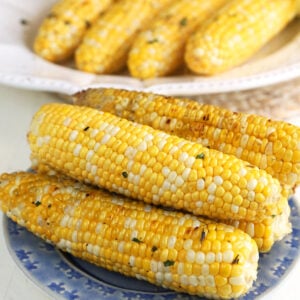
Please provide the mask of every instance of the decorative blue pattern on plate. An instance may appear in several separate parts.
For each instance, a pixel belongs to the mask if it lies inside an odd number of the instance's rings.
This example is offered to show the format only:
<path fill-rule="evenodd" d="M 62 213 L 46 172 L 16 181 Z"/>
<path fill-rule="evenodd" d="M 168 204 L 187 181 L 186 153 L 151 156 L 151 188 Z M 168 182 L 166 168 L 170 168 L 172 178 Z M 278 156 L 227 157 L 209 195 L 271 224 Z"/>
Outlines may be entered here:
<path fill-rule="evenodd" d="M 177 293 L 154 286 L 143 281 L 125 277 L 119 274 L 105 270 L 73 257 L 67 254 L 63 254 L 54 247 L 46 243 L 7 218 L 4 218 L 4 225 L 7 245 L 17 264 L 27 275 L 33 281 L 56 299 L 58 298 L 70 300 L 101 299 L 110 300 L 115 299 L 134 300 L 132 299 L 167 300 L 193 300 L 201 298 Z M 300 251 L 300 219 L 299 210 L 292 198 L 290 201 L 291 211 L 291 220 L 293 227 L 293 232 L 281 241 L 275 244 L 270 253 L 261 255 L 257 280 L 249 293 L 239 300 L 246 300 L 255 299 L 271 289 L 285 276 L 299 255 Z"/>

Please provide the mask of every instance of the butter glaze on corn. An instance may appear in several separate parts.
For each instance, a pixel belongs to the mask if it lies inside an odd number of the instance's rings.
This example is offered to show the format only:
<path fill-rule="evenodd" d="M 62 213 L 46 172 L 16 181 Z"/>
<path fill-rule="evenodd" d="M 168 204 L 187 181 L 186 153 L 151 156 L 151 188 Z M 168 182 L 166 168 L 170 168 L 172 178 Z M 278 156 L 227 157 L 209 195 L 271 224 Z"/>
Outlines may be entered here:
<path fill-rule="evenodd" d="M 145 28 L 156 14 L 166 5 L 172 0 L 119 0 L 117 3 L 113 4 L 107 12 L 102 15 L 86 33 L 82 42 L 76 51 L 75 56 L 76 65 L 78 69 L 89 72 L 103 74 L 114 73 L 120 71 L 126 66 L 127 56 L 134 39 L 139 31 Z"/>
<path fill-rule="evenodd" d="M 270 1 L 258 0 L 254 1 L 250 0 L 233 0 L 219 10 L 215 16 L 214 16 L 196 30 L 189 39 L 186 46 L 185 59 L 188 68 L 197 73 L 210 75 L 225 71 L 242 63 L 248 59 L 277 34 L 297 15 L 297 4 L 298 0 L 274 0 Z"/>
<path fill-rule="evenodd" d="M 265 253 L 270 251 L 275 243 L 276 242 L 282 239 L 291 232 L 292 226 L 289 219 L 290 215 L 290 208 L 288 202 L 286 200 L 282 213 L 271 218 L 267 218 L 259 222 L 252 221 L 236 220 L 222 220 L 222 223 L 233 226 L 245 232 L 251 236 L 257 244 L 259 252 Z M 52 169 L 48 165 L 42 164 L 38 164 L 33 168 L 37 173 L 44 174 L 50 176 L 65 176 Z M 287 200 L 290 194 L 288 190 L 284 190 L 283 195 Z"/>
<path fill-rule="evenodd" d="M 282 184 L 291 188 L 300 183 L 300 128 L 285 122 L 276 121 L 257 115 L 233 112 L 213 105 L 201 104 L 195 101 L 139 92 L 113 89 L 88 89 L 74 95 L 74 102 L 79 105 L 90 106 L 145 125 L 179 136 L 225 153 L 234 155 L 266 171 L 278 179 Z"/>
<path fill-rule="evenodd" d="M 76 179 L 94 184 L 115 192 L 151 203 L 185 210 L 200 215 L 225 219 L 242 219 L 250 221 L 258 221 L 281 213 L 286 200 L 281 195 L 281 187 L 278 181 L 265 172 L 248 163 L 234 157 L 172 135 L 167 134 L 144 125 L 138 124 L 92 108 L 61 104 L 49 104 L 41 107 L 33 118 L 28 136 L 29 143 L 35 163 L 47 164 L 52 168 Z"/>
<path fill-rule="evenodd" d="M 85 32 L 99 15 L 103 11 L 108 8 L 113 1 L 111 0 L 61 0 L 56 3 L 51 10 L 51 11 L 46 17 L 40 27 L 34 42 L 34 51 L 40 56 L 50 61 L 59 62 L 68 58 L 72 55 L 77 47 L 80 43 Z"/>
<path fill-rule="evenodd" d="M 221 7 L 227 0 L 214 0 L 210 1 L 198 0 L 178 0 L 173 2 L 160 13 L 149 26 L 136 37 L 130 51 L 127 64 L 129 68 L 131 75 L 143 79 L 151 78 L 170 74 L 183 64 L 185 42 L 197 25 L 198 25 L 213 12 Z"/>
<path fill-rule="evenodd" d="M 185 292 L 196 295 L 224 299 L 235 298 L 247 292 L 256 278 L 258 261 L 258 252 L 256 244 L 247 234 L 230 226 L 215 223 L 186 214 L 162 210 L 142 203 L 130 200 L 82 185 L 71 180 L 30 173 L 21 172 L 12 174 L 3 174 L 0 178 L 0 208 L 13 220 L 62 250 L 100 266 L 113 271 L 181 292 Z"/>

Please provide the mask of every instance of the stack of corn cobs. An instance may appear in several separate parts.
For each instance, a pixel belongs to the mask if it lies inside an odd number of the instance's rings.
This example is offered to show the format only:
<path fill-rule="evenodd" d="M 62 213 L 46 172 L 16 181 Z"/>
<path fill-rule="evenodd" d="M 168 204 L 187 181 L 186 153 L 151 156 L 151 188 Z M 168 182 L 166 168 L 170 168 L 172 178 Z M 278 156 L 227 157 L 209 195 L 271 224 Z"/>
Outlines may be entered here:
<path fill-rule="evenodd" d="M 202 105 L 189 99 L 180 99 L 139 92 L 111 89 L 88 89 L 74 95 L 74 104 L 48 104 L 41 107 L 33 117 L 28 134 L 33 172 L 20 172 L 0 175 L 0 207 L 10 218 L 60 249 L 105 268 L 177 291 L 201 296 L 226 299 L 235 298 L 247 293 L 257 276 L 259 253 L 270 251 L 274 243 L 291 232 L 289 198 L 300 181 L 300 128 L 284 122 L 271 120 L 260 116 L 233 112 L 210 105 Z"/>
<path fill-rule="evenodd" d="M 126 66 L 133 77 L 144 79 L 159 77 L 176 73 L 184 64 L 192 73 L 210 75 L 225 71 L 241 64 L 247 60 L 297 16 L 300 7 L 299 0 L 213 0 L 209 1 L 201 0 L 104 0 L 62 0 L 55 5 L 42 24 L 35 40 L 34 49 L 37 54 L 50 61 L 57 62 L 63 61 L 74 55 L 77 69 L 98 74 L 110 74 L 123 71 Z"/>

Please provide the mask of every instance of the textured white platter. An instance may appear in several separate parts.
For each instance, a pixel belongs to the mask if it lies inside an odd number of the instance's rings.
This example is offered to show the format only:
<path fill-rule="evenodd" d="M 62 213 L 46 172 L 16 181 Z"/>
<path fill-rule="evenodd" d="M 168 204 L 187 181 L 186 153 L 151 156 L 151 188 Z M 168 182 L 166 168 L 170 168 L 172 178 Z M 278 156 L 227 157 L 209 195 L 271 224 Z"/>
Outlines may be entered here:
<path fill-rule="evenodd" d="M 68 95 L 88 87 L 110 87 L 149 91 L 169 95 L 197 95 L 207 93 L 216 93 L 255 88 L 286 81 L 300 76 L 300 19 L 296 20 L 292 23 L 249 61 L 243 65 L 221 75 L 210 77 L 195 76 L 191 74 L 182 76 L 173 76 L 150 80 L 142 81 L 132 78 L 128 74 L 116 75 L 94 75 L 75 70 L 70 66 L 57 65 L 46 61 L 35 55 L 32 50 L 32 43 L 38 26 L 51 7 L 55 0 L 29 0 L 25 2 L 21 0 L 0 0 L 0 83 L 16 87 L 37 90 L 55 92 Z"/>

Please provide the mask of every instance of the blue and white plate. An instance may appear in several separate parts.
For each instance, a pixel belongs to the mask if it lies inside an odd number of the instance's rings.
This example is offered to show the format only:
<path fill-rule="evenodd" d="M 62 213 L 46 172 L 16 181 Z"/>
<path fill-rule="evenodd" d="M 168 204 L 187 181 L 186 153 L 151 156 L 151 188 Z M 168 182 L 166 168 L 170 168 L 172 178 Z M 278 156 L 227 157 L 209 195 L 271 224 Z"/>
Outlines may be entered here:
<path fill-rule="evenodd" d="M 105 270 L 63 253 L 10 220 L 6 217 L 3 224 L 7 246 L 17 265 L 24 271 L 27 276 L 39 286 L 43 288 L 48 294 L 56 299 L 80 300 L 91 299 L 122 299 L 131 300 L 135 299 L 162 300 L 196 300 L 201 298 L 198 297 L 181 294 L 160 288 L 140 280 L 125 277 L 119 274 Z M 247 300 L 254 299 L 272 289 L 288 272 L 292 267 L 300 252 L 300 217 L 299 210 L 294 199 L 290 200 L 291 212 L 291 219 L 293 230 L 286 238 L 275 244 L 270 253 L 261 255 L 259 265 L 258 278 L 249 293 L 239 300 Z"/>

